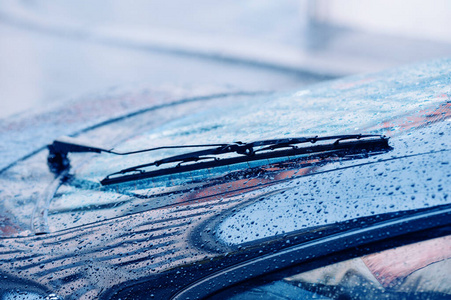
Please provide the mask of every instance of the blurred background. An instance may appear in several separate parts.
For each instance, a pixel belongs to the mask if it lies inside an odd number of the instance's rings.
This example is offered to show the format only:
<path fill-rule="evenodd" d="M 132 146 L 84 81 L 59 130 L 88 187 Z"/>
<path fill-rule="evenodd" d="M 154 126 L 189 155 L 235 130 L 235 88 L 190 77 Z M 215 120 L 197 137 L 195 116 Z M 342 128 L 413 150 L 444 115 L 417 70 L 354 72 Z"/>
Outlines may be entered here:
<path fill-rule="evenodd" d="M 443 0 L 272 0 L 231 0 L 227 1 L 193 0 L 150 1 L 90 0 L 67 1 L 45 0 L 0 1 L 0 118 L 10 117 L 15 114 L 51 103 L 117 87 L 144 84 L 154 86 L 218 86 L 249 91 L 297 88 L 317 82 L 353 74 L 377 71 L 392 67 L 451 55 L 451 1 Z"/>

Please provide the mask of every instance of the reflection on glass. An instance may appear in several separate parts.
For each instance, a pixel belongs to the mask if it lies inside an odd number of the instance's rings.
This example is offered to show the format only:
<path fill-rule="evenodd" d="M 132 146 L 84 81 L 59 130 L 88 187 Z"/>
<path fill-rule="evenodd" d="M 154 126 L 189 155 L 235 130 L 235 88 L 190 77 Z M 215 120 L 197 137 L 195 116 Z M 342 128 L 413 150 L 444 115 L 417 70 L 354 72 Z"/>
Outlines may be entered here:
<path fill-rule="evenodd" d="M 451 299 L 451 236 L 448 236 L 399 247 L 337 263 L 295 275 L 276 282 L 250 289 L 240 293 L 236 293 L 228 299 L 366 299 Z"/>

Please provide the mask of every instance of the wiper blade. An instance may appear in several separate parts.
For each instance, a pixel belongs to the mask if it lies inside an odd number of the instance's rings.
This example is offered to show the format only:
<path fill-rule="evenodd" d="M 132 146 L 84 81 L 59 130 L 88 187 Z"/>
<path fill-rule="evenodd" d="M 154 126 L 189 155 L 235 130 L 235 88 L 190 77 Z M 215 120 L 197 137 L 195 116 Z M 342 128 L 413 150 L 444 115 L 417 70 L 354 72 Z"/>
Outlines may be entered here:
<path fill-rule="evenodd" d="M 337 145 L 340 141 L 348 139 L 358 139 L 370 137 L 381 137 L 378 135 L 358 135 L 343 135 L 320 137 L 316 136 L 312 137 L 286 138 L 282 139 L 271 139 L 247 143 L 239 142 L 228 144 L 221 144 L 219 147 L 187 153 L 166 158 L 152 162 L 127 168 L 109 175 L 122 174 L 132 172 L 145 167 L 154 166 L 158 166 L 169 163 L 179 162 L 179 166 L 185 162 L 189 162 L 210 159 L 216 160 L 220 159 L 214 155 L 217 155 L 231 153 L 244 154 L 242 155 L 252 156 L 259 152 L 278 149 L 279 148 L 296 147 L 297 144 L 306 143 L 310 143 L 314 144 L 318 141 L 330 140 L 333 139 Z M 263 146 L 267 146 L 256 150 L 255 147 L 261 147 Z M 205 147 L 212 145 L 203 145 Z M 213 155 L 212 157 L 207 156 L 209 155 Z"/>
<path fill-rule="evenodd" d="M 107 176 L 101 181 L 101 185 L 106 185 L 148 178 L 209 168 L 257 160 L 305 154 L 318 154 L 322 156 L 343 155 L 364 152 L 369 152 L 390 149 L 387 137 L 380 135 L 367 135 L 357 134 L 353 135 L 340 135 L 317 137 L 301 137 L 263 140 L 246 143 L 238 142 L 227 144 L 204 144 L 194 145 L 164 146 L 127 152 L 118 152 L 113 150 L 80 143 L 75 139 L 66 137 L 55 140 L 49 147 L 48 165 L 55 174 L 70 168 L 70 162 L 67 156 L 69 152 L 88 152 L 99 153 L 104 152 L 119 155 L 128 155 L 165 149 L 206 147 L 210 148 L 169 157 L 149 163 L 142 164 L 121 170 Z M 171 163 L 178 163 L 172 167 L 149 171 L 143 169 L 152 166 L 158 166 Z M 223 158 L 219 156 L 229 153 L 235 153 L 239 156 Z M 305 147 L 299 147 L 299 144 L 312 144 Z M 327 142 L 319 145 L 313 145 L 318 142 Z M 192 164 L 183 165 L 189 162 L 196 162 Z"/>
<path fill-rule="evenodd" d="M 390 149 L 387 137 L 379 135 L 340 135 L 320 137 L 307 137 L 276 139 L 257 141 L 248 143 L 238 142 L 222 145 L 216 147 L 173 156 L 152 162 L 127 168 L 109 175 L 101 181 L 102 185 L 114 184 L 166 175 L 210 168 L 257 160 L 306 154 L 319 154 L 322 156 L 343 155 L 356 153 L 377 151 Z M 149 171 L 143 169 L 152 166 L 158 166 L 170 163 L 177 163 L 177 165 L 169 168 Z M 325 144 L 300 147 L 297 145 L 306 143 L 313 144 L 323 141 L 332 141 Z M 239 154 L 239 156 L 220 158 L 219 155 L 233 153 Z M 195 162 L 197 163 L 184 165 L 184 163 Z"/>

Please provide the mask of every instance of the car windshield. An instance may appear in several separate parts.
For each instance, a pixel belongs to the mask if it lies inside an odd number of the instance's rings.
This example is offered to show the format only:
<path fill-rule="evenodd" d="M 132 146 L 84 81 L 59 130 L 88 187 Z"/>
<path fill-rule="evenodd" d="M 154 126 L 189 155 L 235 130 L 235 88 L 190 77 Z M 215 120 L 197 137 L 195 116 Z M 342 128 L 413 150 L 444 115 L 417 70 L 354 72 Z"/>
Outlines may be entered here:
<path fill-rule="evenodd" d="M 421 92 L 415 91 L 416 101 L 410 101 L 411 92 L 408 87 L 401 93 L 397 92 L 396 98 L 391 96 L 389 91 L 378 93 L 377 97 L 366 97 L 361 95 L 370 94 L 383 87 L 373 83 L 376 79 L 363 76 L 344 81 L 335 81 L 331 90 L 329 84 L 318 85 L 313 88 L 289 93 L 255 97 L 250 101 L 228 98 L 219 105 L 195 108 L 192 114 L 171 121 L 146 131 L 142 130 L 114 147 L 116 151 L 124 152 L 167 145 L 177 145 L 198 144 L 248 142 L 257 140 L 303 136 L 346 134 L 358 133 L 368 131 L 368 127 L 384 120 L 389 120 L 402 113 L 416 110 L 443 100 L 439 98 L 431 98 L 426 84 Z M 97 158 L 80 171 L 79 177 L 98 182 L 106 175 L 132 166 L 150 162 L 174 155 L 186 152 L 186 149 L 166 149 L 164 150 L 125 157 L 117 157 L 110 155 L 103 155 Z M 409 81 L 401 78 L 400 82 L 407 86 Z M 376 133 L 387 134 L 383 129 Z M 346 98 L 340 93 L 346 90 Z M 430 88 L 437 89 L 436 85 Z M 334 106 L 330 105 L 333 100 Z"/>
<path fill-rule="evenodd" d="M 307 89 L 279 94 L 270 94 L 213 98 L 207 101 L 196 101 L 150 111 L 84 132 L 76 137 L 90 141 L 95 141 L 102 146 L 120 151 L 130 151 L 166 145 L 203 144 L 307 136 L 364 133 L 395 135 L 409 128 L 414 124 L 425 122 L 422 115 L 443 102 L 443 98 L 436 92 L 449 86 L 447 74 L 449 63 L 445 60 L 429 65 L 428 69 L 421 65 L 387 73 L 357 76 L 324 84 L 319 84 Z M 182 187 L 186 190 L 196 188 L 191 183 L 227 174 L 234 170 L 228 167 L 206 170 L 196 174 L 185 174 L 181 176 L 147 181 L 141 186 L 139 182 L 103 187 L 99 183 L 106 175 L 128 167 L 150 162 L 187 151 L 184 149 L 168 149 L 157 152 L 145 153 L 123 157 L 106 154 L 70 154 L 73 164 L 71 179 L 52 188 L 51 177 L 45 164 L 47 151 L 43 151 L 2 174 L 6 183 L 20 174 L 27 163 L 36 165 L 35 174 L 30 174 L 29 179 L 14 183 L 19 192 L 14 196 L 5 197 L 5 204 L 14 217 L 22 221 L 23 227 L 19 232 L 26 232 L 31 229 L 27 224 L 34 211 L 40 211 L 34 206 L 42 207 L 42 214 L 47 231 L 56 231 L 97 221 L 185 201 L 173 192 Z M 40 186 L 48 187 L 38 200 L 29 197 Z M 162 193 L 168 196 L 157 201 L 148 199 Z M 283 176 L 290 177 L 305 174 L 297 170 Z M 237 169 L 246 169 L 261 165 L 237 165 Z M 404 142 L 399 142 L 395 148 L 406 150 Z M 256 180 L 261 183 L 269 182 L 270 176 Z M 418 117 L 403 117 L 406 112 L 410 115 L 417 113 Z M 335 187 L 329 186 L 328 191 L 338 191 Z M 389 123 L 380 123 L 394 119 L 399 121 Z M 195 199 L 200 195 L 193 194 L 188 197 Z M 262 164 L 270 164 L 274 162 L 267 161 Z M 47 181 L 40 185 L 36 182 Z M 419 87 L 412 91 L 412 86 Z M 393 210 L 403 208 L 396 206 Z"/>

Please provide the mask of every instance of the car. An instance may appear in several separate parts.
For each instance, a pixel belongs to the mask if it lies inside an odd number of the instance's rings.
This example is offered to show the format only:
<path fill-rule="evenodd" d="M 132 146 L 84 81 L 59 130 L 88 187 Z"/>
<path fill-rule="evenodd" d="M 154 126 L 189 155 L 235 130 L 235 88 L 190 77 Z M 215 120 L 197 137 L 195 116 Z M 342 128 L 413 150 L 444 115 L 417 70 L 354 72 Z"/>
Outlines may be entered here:
<path fill-rule="evenodd" d="M 185 92 L 147 88 L 136 91 L 97 95 L 1 120 L 0 201 L 0 295 L 5 299 L 356 299 L 445 299 L 451 297 L 450 259 L 451 255 L 450 149 L 451 83 L 451 59 L 441 59 L 377 73 L 352 76 L 316 84 L 300 90 L 273 92 L 252 92 L 200 89 Z"/>

